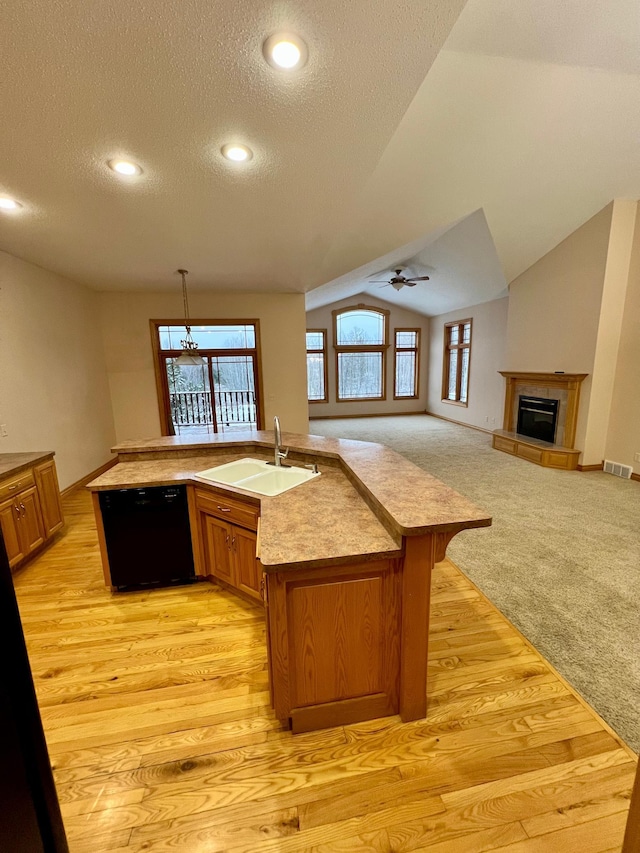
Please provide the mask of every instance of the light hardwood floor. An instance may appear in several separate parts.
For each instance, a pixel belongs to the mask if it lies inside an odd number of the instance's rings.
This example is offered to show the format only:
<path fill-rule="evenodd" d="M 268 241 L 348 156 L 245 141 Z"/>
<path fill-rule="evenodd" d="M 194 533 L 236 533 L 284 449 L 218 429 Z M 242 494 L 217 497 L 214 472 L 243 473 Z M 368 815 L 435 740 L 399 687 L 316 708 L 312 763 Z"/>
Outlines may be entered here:
<path fill-rule="evenodd" d="M 89 494 L 77 490 L 65 502 L 67 533 L 14 579 L 71 853 L 169 851 L 173 853 L 338 851 L 472 853 L 489 850 L 516 853 L 599 853 L 620 850 L 636 762 L 632 752 L 625 748 L 451 562 L 440 563 L 434 574 L 428 720 L 403 724 L 395 717 L 295 736 L 282 729 L 269 707 L 264 629 L 261 608 L 208 584 L 112 596 L 104 587 Z"/>

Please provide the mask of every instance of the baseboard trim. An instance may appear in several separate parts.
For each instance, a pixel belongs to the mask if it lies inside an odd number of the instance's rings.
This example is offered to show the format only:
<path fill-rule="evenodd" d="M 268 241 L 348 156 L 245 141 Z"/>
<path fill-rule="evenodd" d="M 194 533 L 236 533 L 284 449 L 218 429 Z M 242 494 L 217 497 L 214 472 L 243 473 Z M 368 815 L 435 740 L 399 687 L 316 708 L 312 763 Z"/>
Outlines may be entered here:
<path fill-rule="evenodd" d="M 640 474 L 638 473 L 632 473 L 630 479 L 636 481 L 640 482 Z"/>
<path fill-rule="evenodd" d="M 493 430 L 486 429 L 478 426 L 465 423 L 457 420 L 433 413 L 433 412 L 426 411 L 424 414 L 451 423 L 479 431 L 488 434 L 493 435 Z"/>
<path fill-rule="evenodd" d="M 96 469 L 77 481 L 73 483 L 61 491 L 61 498 L 65 498 L 67 496 L 74 490 L 80 487 L 87 485 L 89 482 L 108 470 L 116 464 L 117 458 L 114 457 Z"/>
<path fill-rule="evenodd" d="M 582 472 L 597 471 L 602 471 L 604 466 L 604 462 L 598 463 L 600 464 L 582 465 L 578 464 L 577 470 Z"/>
<path fill-rule="evenodd" d="M 406 416 L 421 415 L 430 414 L 422 410 L 418 411 L 390 412 L 385 412 L 366 414 L 350 414 L 328 415 L 310 415 L 308 420 L 324 420 L 347 419 L 358 418 L 381 417 Z"/>

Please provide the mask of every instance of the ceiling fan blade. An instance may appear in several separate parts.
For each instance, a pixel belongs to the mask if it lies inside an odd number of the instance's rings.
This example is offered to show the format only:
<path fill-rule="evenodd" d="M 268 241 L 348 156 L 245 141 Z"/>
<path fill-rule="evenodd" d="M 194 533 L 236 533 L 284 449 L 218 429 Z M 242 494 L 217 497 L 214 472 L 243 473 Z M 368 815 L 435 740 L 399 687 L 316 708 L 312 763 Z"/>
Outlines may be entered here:
<path fill-rule="evenodd" d="M 422 281 L 426 281 L 430 280 L 430 276 L 424 276 L 420 277 L 414 277 L 408 280 L 410 281 L 417 282 Z"/>
<path fill-rule="evenodd" d="M 417 282 L 407 280 L 409 281 L 404 282 L 404 286 L 408 286 L 411 287 L 416 286 Z"/>
<path fill-rule="evenodd" d="M 380 283 L 389 284 L 389 282 L 385 280 L 370 280 L 369 283 Z"/>

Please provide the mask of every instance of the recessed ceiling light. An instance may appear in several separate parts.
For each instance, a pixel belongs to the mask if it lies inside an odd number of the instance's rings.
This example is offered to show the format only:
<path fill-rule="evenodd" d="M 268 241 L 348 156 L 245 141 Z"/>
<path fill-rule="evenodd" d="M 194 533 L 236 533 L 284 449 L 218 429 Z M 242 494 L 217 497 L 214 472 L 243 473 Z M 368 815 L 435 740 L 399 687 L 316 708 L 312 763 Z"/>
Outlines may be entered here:
<path fill-rule="evenodd" d="M 236 162 L 244 162 L 250 160 L 253 156 L 251 149 L 244 145 L 230 143 L 232 144 L 225 144 L 221 150 L 224 157 L 229 160 Z"/>
<path fill-rule="evenodd" d="M 142 168 L 138 165 L 130 161 L 129 161 L 115 159 L 108 161 L 108 164 L 111 169 L 121 175 L 129 177 L 140 175 L 142 172 Z"/>
<path fill-rule="evenodd" d="M 271 36 L 264 42 L 263 49 L 264 56 L 272 67 L 284 70 L 295 70 L 302 67 L 306 63 L 308 56 L 308 50 L 304 41 L 297 35 L 290 33 L 279 33 Z"/>
<path fill-rule="evenodd" d="M 22 207 L 22 204 L 11 198 L 7 197 L 0 197 L 0 209 L 8 211 L 14 211 Z"/>

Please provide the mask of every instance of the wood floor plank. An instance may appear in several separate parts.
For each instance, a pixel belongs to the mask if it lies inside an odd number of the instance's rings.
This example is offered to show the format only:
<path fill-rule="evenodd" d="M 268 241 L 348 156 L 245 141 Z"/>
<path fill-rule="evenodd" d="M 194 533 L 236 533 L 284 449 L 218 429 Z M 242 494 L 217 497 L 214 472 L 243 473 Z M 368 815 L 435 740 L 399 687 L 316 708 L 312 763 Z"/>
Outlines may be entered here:
<path fill-rule="evenodd" d="M 15 577 L 15 585 L 71 853 L 304 853 L 410 853 L 504 853 L 602 853 L 620 848 L 635 760 L 623 744 L 449 560 L 437 565 L 433 577 L 427 719 L 404 724 L 396 716 L 293 737 L 274 716 L 269 703 L 264 621 L 261 608 L 209 583 L 113 595 L 103 584 L 98 544 L 88 494 L 80 489 L 65 498 L 67 533 Z"/>

